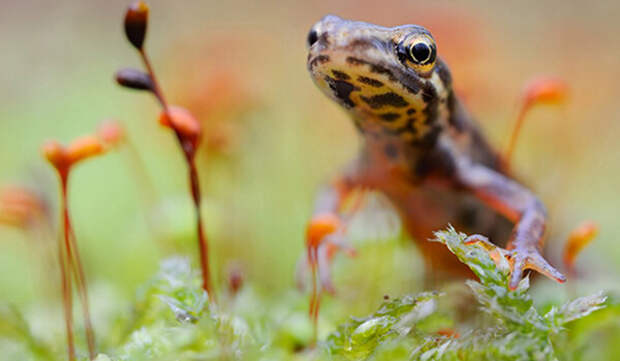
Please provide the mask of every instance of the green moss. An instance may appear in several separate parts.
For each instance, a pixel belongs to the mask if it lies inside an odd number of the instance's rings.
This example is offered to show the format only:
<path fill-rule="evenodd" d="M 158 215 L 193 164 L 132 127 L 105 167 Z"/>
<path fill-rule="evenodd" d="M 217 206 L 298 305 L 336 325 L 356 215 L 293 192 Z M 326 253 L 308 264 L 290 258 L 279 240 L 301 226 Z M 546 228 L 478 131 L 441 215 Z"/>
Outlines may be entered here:
<path fill-rule="evenodd" d="M 206 359 L 269 360 L 309 359 L 390 360 L 569 360 L 608 359 L 618 347 L 613 340 L 620 334 L 620 304 L 599 293 L 550 307 L 543 313 L 536 308 L 529 293 L 529 280 L 525 278 L 514 292 L 508 289 L 508 263 L 499 250 L 463 242 L 466 236 L 451 229 L 436 234 L 436 241 L 443 243 L 478 276 L 478 281 L 469 280 L 465 283 L 472 299 L 465 312 L 452 300 L 463 297 L 463 293 L 449 287 L 443 292 L 426 292 L 384 300 L 375 312 L 365 317 L 353 317 L 338 327 L 322 316 L 321 325 L 332 331 L 315 349 L 308 348 L 312 333 L 307 314 L 307 299 L 300 293 L 292 292 L 277 296 L 263 296 L 248 285 L 236 296 L 224 294 L 218 305 L 209 303 L 207 295 L 201 288 L 199 273 L 191 267 L 188 259 L 179 257 L 170 258 L 162 262 L 158 272 L 138 290 L 129 312 L 119 311 L 115 322 L 109 322 L 104 334 L 98 334 L 99 348 L 103 352 L 96 361 L 185 360 Z M 9 357 L 31 360 L 64 360 L 64 338 L 42 340 L 31 332 L 27 322 L 15 308 L 0 308 L 0 344 Z M 83 340 L 78 340 L 80 355 L 85 357 Z M 120 297 L 104 293 L 94 293 L 95 297 Z M 500 256 L 491 259 L 489 250 Z M 599 348 L 587 347 L 594 342 Z M 108 300 L 95 299 L 95 304 Z"/>
<path fill-rule="evenodd" d="M 436 241 L 443 243 L 478 276 L 479 282 L 471 280 L 465 281 L 479 305 L 480 312 L 491 316 L 459 337 L 448 337 L 436 332 L 424 331 L 422 325 L 435 311 L 437 294 L 423 293 L 414 297 L 410 296 L 385 302 L 378 311 L 366 318 L 352 320 L 330 335 L 325 345 L 327 354 L 341 355 L 349 359 L 364 359 L 369 356 L 376 360 L 410 359 L 429 360 L 555 360 L 558 349 L 569 345 L 558 346 L 554 342 L 564 331 L 568 324 L 604 307 L 606 297 L 601 293 L 576 299 L 542 314 L 537 311 L 528 293 L 529 279 L 525 278 L 514 292 L 508 289 L 509 264 L 499 249 L 495 249 L 497 257 L 494 261 L 489 255 L 489 250 L 477 244 L 465 245 L 466 236 L 451 229 L 436 233 Z"/>

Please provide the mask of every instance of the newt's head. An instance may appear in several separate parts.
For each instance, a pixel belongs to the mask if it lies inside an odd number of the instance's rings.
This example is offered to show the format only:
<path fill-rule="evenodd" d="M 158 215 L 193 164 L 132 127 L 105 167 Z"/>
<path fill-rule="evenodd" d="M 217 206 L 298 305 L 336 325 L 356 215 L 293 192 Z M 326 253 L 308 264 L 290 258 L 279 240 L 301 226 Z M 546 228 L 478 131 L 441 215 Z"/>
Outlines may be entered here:
<path fill-rule="evenodd" d="M 349 111 L 362 132 L 380 132 L 394 135 L 410 143 L 428 142 L 429 138 L 435 139 L 441 128 L 442 116 L 450 91 L 450 74 L 443 62 L 437 58 L 437 49 L 435 41 L 429 31 L 420 26 L 410 25 L 387 28 L 367 23 L 345 20 L 329 14 L 314 25 L 308 35 L 309 56 L 307 66 L 316 84 L 329 96 Z"/>

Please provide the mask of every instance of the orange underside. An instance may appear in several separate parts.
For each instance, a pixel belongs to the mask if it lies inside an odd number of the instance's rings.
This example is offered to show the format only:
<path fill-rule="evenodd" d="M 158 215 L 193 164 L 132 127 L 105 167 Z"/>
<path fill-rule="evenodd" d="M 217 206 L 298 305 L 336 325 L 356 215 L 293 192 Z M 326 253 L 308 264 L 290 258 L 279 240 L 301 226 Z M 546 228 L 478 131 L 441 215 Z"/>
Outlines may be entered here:
<path fill-rule="evenodd" d="M 434 232 L 445 228 L 449 225 L 454 226 L 456 230 L 470 234 L 478 233 L 488 236 L 495 243 L 501 245 L 506 243 L 512 230 L 512 224 L 506 219 L 487 207 L 473 196 L 434 185 L 420 185 L 404 187 L 402 185 L 381 189 L 392 201 L 400 213 L 405 229 L 414 240 L 426 262 L 426 268 L 429 278 L 438 280 L 453 278 L 472 277 L 473 273 L 456 258 L 443 244 L 429 241 L 434 238 Z M 467 212 L 474 221 L 464 222 L 462 214 L 467 207 Z"/>

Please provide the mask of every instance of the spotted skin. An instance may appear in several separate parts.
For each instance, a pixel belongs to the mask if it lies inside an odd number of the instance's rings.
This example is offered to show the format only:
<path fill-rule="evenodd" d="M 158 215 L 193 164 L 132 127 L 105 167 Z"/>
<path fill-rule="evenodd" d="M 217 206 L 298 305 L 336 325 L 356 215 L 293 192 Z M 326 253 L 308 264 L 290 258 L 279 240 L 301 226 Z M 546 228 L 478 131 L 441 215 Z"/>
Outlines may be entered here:
<path fill-rule="evenodd" d="M 546 212 L 541 202 L 527 189 L 514 180 L 501 165 L 501 159 L 453 93 L 450 70 L 437 54 L 437 46 L 429 30 L 416 25 L 407 25 L 389 28 L 328 15 L 313 26 L 308 37 L 309 46 L 307 66 L 312 79 L 323 92 L 347 111 L 362 136 L 363 146 L 360 155 L 332 184 L 319 194 L 314 214 L 333 213 L 338 214 L 340 205 L 352 189 L 362 186 L 383 192 L 396 206 L 410 234 L 417 240 L 431 273 L 435 275 L 446 269 L 448 274 L 463 273 L 463 267 L 443 246 L 425 241 L 436 231 L 451 224 L 468 233 L 481 233 L 511 250 L 513 266 L 509 287 L 516 288 L 526 268 L 532 269 L 560 282 L 565 280 L 564 276 L 547 263 L 540 253 L 539 247 L 545 231 Z"/>

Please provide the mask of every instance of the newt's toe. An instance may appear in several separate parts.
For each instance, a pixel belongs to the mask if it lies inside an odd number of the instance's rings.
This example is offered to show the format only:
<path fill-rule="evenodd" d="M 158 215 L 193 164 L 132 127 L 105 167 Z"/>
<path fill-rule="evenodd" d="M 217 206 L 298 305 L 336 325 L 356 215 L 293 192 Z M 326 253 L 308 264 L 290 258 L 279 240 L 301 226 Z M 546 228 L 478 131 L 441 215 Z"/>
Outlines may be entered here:
<path fill-rule="evenodd" d="M 523 270 L 530 269 L 540 273 L 547 277 L 560 283 L 564 283 L 566 281 L 566 277 L 560 272 L 548 263 L 540 254 L 537 250 L 523 252 L 515 251 L 512 264 L 513 264 L 510 277 L 509 288 L 514 291 L 517 287 L 522 278 Z"/>

